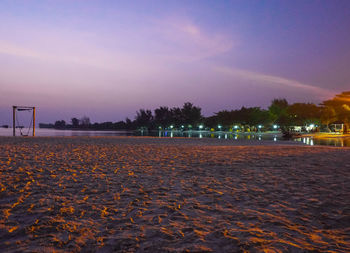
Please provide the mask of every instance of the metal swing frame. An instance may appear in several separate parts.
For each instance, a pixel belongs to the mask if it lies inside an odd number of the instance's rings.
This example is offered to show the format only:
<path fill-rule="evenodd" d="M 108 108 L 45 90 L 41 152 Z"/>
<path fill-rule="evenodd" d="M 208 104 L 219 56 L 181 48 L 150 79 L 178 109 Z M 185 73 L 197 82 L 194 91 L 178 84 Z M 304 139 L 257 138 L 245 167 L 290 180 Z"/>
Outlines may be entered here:
<path fill-rule="evenodd" d="M 16 136 L 16 111 L 28 111 L 32 110 L 32 136 L 35 136 L 35 112 L 36 108 L 35 107 L 23 106 L 13 106 L 13 136 Z"/>

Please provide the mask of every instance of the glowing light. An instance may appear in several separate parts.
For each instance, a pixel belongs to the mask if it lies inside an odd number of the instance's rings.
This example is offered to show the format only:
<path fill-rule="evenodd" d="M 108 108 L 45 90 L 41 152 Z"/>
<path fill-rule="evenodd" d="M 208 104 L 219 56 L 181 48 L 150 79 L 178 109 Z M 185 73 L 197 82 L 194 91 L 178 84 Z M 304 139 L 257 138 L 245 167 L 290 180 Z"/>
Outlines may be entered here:
<path fill-rule="evenodd" d="M 261 129 L 262 127 L 262 125 L 258 125 L 258 128 Z"/>
<path fill-rule="evenodd" d="M 203 125 L 199 125 L 199 129 L 203 129 Z"/>
<path fill-rule="evenodd" d="M 236 125 L 235 124 L 234 129 L 238 129 L 238 126 Z"/>
<path fill-rule="evenodd" d="M 174 126 L 172 125 L 171 124 L 170 129 L 173 129 Z"/>
<path fill-rule="evenodd" d="M 279 127 L 277 125 L 273 125 L 273 128 L 276 129 Z"/>
<path fill-rule="evenodd" d="M 218 125 L 218 128 L 221 129 L 223 127 L 220 125 Z"/>
<path fill-rule="evenodd" d="M 310 128 L 314 128 L 316 126 L 314 124 L 310 124 Z"/>

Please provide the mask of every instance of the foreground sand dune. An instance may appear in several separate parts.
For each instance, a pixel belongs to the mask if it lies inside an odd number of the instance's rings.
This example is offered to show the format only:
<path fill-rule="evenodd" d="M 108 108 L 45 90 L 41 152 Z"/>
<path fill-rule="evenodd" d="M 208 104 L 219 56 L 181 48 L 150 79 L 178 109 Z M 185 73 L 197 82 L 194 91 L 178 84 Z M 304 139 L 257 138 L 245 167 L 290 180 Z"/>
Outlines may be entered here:
<path fill-rule="evenodd" d="M 350 148 L 315 147 L 296 145 L 278 145 L 273 143 L 257 142 L 253 145 L 249 142 L 234 142 L 227 140 L 137 138 L 131 137 L 12 138 L 0 137 L 0 247 L 2 252 L 25 251 L 56 251 L 187 252 L 231 252 L 256 251 L 279 252 L 294 251 L 350 252 Z"/>

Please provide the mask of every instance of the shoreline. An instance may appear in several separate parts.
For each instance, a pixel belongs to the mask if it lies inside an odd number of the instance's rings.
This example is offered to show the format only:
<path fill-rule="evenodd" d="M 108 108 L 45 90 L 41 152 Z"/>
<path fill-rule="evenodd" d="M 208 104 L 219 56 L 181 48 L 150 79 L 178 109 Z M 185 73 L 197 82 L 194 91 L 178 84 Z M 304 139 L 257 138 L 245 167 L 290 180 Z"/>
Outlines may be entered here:
<path fill-rule="evenodd" d="M 301 137 L 311 137 L 316 139 L 329 138 L 350 138 L 350 132 L 349 134 L 333 133 L 308 133 L 304 134 L 301 134 Z"/>

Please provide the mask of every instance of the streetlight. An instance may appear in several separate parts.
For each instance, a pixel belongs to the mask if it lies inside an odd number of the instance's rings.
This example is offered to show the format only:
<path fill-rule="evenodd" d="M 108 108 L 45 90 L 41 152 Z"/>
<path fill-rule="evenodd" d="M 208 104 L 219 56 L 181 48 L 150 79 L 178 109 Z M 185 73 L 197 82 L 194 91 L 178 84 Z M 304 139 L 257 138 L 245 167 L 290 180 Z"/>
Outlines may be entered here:
<path fill-rule="evenodd" d="M 200 131 L 203 127 L 203 125 L 199 125 L 199 126 Z"/>
<path fill-rule="evenodd" d="M 220 125 L 218 125 L 219 130 L 221 130 L 222 126 Z"/>

